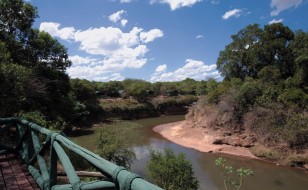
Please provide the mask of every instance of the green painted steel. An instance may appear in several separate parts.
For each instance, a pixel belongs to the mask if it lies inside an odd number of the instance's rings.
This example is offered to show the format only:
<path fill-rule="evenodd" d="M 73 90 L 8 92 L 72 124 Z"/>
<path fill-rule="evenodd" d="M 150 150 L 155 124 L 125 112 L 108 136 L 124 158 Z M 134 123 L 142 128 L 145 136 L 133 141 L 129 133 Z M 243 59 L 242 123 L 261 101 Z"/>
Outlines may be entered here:
<path fill-rule="evenodd" d="M 114 164 L 104 159 L 90 151 L 78 145 L 59 133 L 51 131 L 36 124 L 27 121 L 20 118 L 13 117 L 11 118 L 0 118 L 0 135 L 12 128 L 14 128 L 16 132 L 16 144 L 12 146 L 8 146 L 4 143 L 0 144 L 0 153 L 7 151 L 14 151 L 19 153 L 28 166 L 28 170 L 42 190 L 62 190 L 71 189 L 75 190 L 106 189 L 129 190 L 161 190 L 161 188 L 144 180 L 139 176 L 129 171 L 125 168 Z M 87 182 L 81 182 L 68 156 L 64 149 L 68 149 L 75 153 L 85 160 L 104 175 L 106 176 L 106 180 L 98 180 Z M 69 184 L 57 184 L 57 162 L 60 161 L 69 180 Z M 42 142 L 42 136 L 46 139 Z"/>

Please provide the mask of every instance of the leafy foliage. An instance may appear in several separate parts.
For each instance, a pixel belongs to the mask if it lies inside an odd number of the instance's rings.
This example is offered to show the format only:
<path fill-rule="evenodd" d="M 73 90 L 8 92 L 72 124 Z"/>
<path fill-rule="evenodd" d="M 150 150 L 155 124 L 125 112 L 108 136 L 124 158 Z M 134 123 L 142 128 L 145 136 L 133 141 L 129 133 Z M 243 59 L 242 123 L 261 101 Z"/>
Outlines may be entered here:
<path fill-rule="evenodd" d="M 222 82 L 211 81 L 209 80 L 203 85 L 206 89 L 205 94 L 205 98 L 200 98 L 196 106 L 194 106 L 190 112 L 192 116 L 214 115 L 215 119 L 209 126 L 223 127 L 227 126 L 220 123 L 221 120 L 227 121 L 228 125 L 241 132 L 244 131 L 253 134 L 259 144 L 267 148 L 275 147 L 275 156 L 271 155 L 272 150 L 264 155 L 270 159 L 287 159 L 287 152 L 291 152 L 297 154 L 304 154 L 307 150 L 307 138 L 308 122 L 307 124 L 308 88 L 307 76 L 308 70 L 308 33 L 300 30 L 295 32 L 282 24 L 278 23 L 265 26 L 262 28 L 258 25 L 249 25 L 236 34 L 231 36 L 232 40 L 220 54 L 217 60 L 217 67 L 220 72 L 225 78 Z M 213 113 L 221 113 L 216 115 Z"/>
<path fill-rule="evenodd" d="M 39 111 L 35 111 L 33 112 L 21 113 L 20 116 L 25 119 L 36 124 L 40 126 L 43 126 L 48 128 L 52 130 L 65 130 L 68 126 L 66 122 L 61 118 L 58 118 L 57 121 L 48 121 L 46 117 L 41 113 Z"/>
<path fill-rule="evenodd" d="M 220 157 L 214 161 L 216 165 L 219 169 L 224 181 L 224 184 L 225 190 L 229 190 L 228 189 L 229 186 L 234 187 L 238 190 L 240 189 L 243 183 L 244 178 L 248 177 L 253 175 L 253 171 L 250 169 L 248 169 L 240 168 L 236 170 L 236 177 L 232 176 L 233 172 L 234 174 L 234 169 L 232 166 L 228 165 L 227 164 L 225 159 L 221 157 Z"/>
<path fill-rule="evenodd" d="M 1 91 L 0 96 L 0 115 L 4 116 L 8 116 L 13 114 L 19 112 L 19 110 L 23 109 L 26 103 L 29 96 L 27 88 L 28 88 L 27 81 L 29 77 L 31 74 L 31 70 L 28 69 L 22 66 L 15 64 L 0 64 L 0 87 Z"/>
<path fill-rule="evenodd" d="M 27 112 L 39 112 L 45 115 L 51 120 L 59 121 L 60 116 L 69 121 L 71 117 L 71 111 L 73 107 L 68 96 L 69 88 L 69 78 L 65 72 L 66 68 L 72 64 L 68 59 L 67 49 L 55 39 L 51 37 L 48 33 L 40 31 L 32 28 L 33 21 L 38 17 L 36 8 L 29 3 L 18 0 L 0 0 L 0 7 L 0 77 L 1 82 L 0 87 L 1 95 L 0 100 L 1 104 L 0 109 L 0 116 L 11 116 L 22 111 Z"/>
<path fill-rule="evenodd" d="M 294 33 L 288 27 L 284 26 L 280 23 L 266 25 L 263 30 L 257 24 L 249 25 L 245 28 L 239 31 L 236 35 L 231 35 L 233 42 L 226 46 L 225 50 L 220 52 L 217 62 L 217 68 L 226 79 L 233 77 L 244 79 L 247 77 L 257 78 L 258 72 L 267 66 L 272 66 L 278 69 L 281 77 L 286 78 L 292 75 L 294 71 L 294 55 L 292 52 L 290 44 L 294 38 Z"/>
<path fill-rule="evenodd" d="M 180 190 L 184 189 L 189 190 L 198 189 L 199 183 L 194 174 L 191 163 L 187 159 L 186 161 L 185 155 L 181 153 L 181 154 L 177 155 L 169 148 L 165 148 L 163 153 L 155 150 L 150 150 L 151 158 L 148 164 L 147 169 L 147 173 L 150 180 L 154 183 L 167 190 Z"/>
<path fill-rule="evenodd" d="M 122 121 L 116 121 L 112 124 L 103 126 L 101 131 L 100 136 L 97 141 L 97 150 L 98 154 L 104 158 L 117 164 L 118 165 L 123 166 L 129 169 L 131 165 L 136 156 L 130 145 L 132 142 L 138 135 L 136 131 L 140 126 L 136 124 L 131 123 Z"/>
<path fill-rule="evenodd" d="M 253 106 L 257 98 L 257 97 L 261 95 L 261 91 L 258 85 L 259 85 L 257 82 L 253 81 L 247 81 L 249 82 L 245 82 L 240 88 L 235 98 L 236 100 L 239 112 L 242 113 L 246 112 L 251 106 Z"/>

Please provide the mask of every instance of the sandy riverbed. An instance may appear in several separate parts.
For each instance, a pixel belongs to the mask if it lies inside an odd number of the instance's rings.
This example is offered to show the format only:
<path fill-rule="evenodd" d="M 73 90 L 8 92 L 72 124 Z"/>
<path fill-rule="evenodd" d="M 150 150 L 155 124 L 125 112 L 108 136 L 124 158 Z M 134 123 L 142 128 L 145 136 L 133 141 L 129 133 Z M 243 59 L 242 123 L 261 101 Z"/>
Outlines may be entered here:
<path fill-rule="evenodd" d="M 171 123 L 155 126 L 153 129 L 154 131 L 161 134 L 162 136 L 171 141 L 182 146 L 195 149 L 204 152 L 223 153 L 253 158 L 257 158 L 250 152 L 249 148 L 228 145 L 222 144 L 224 145 L 219 145 L 213 144 L 214 139 L 215 141 L 216 136 L 214 132 L 208 131 L 202 128 L 192 128 L 188 126 L 185 126 L 185 121 Z"/>

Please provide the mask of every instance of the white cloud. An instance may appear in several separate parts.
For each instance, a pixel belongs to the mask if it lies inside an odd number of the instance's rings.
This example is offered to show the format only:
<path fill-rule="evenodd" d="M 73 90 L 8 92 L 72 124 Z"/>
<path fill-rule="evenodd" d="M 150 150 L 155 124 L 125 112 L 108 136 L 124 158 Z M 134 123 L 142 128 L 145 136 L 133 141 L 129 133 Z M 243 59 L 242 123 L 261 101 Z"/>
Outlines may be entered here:
<path fill-rule="evenodd" d="M 191 78 L 197 80 L 202 80 L 210 78 L 218 79 L 222 78 L 221 77 L 219 73 L 216 69 L 216 65 L 215 64 L 209 65 L 205 65 L 204 62 L 196 60 L 190 59 L 186 59 L 186 63 L 183 67 L 179 68 L 172 72 L 167 72 L 161 68 L 159 69 L 157 68 L 155 72 L 151 77 L 151 81 L 153 82 L 160 81 L 179 81 L 183 80 L 187 78 Z M 167 65 L 166 68 L 167 70 Z"/>
<path fill-rule="evenodd" d="M 156 68 L 155 72 L 158 73 L 165 72 L 167 68 L 167 66 L 165 63 L 164 65 L 160 65 Z"/>
<path fill-rule="evenodd" d="M 129 3 L 133 1 L 134 0 L 120 0 L 120 3 Z"/>
<path fill-rule="evenodd" d="M 203 0 L 150 0 L 150 4 L 159 3 L 163 4 L 167 4 L 169 5 L 171 10 L 175 10 L 182 7 L 190 7 L 197 3 L 197 2 L 201 2 Z"/>
<path fill-rule="evenodd" d="M 121 39 L 123 35 L 122 31 L 118 28 L 108 27 L 109 28 L 102 27 L 100 28 L 91 28 L 87 30 L 81 31 L 77 31 L 75 34 L 75 40 L 76 42 L 80 42 L 80 49 L 86 51 L 87 53 L 94 54 L 107 55 L 120 48 L 121 47 L 120 40 Z"/>
<path fill-rule="evenodd" d="M 268 22 L 270 23 L 267 24 L 279 23 L 283 22 L 283 19 L 277 19 L 279 20 L 274 19 Z"/>
<path fill-rule="evenodd" d="M 40 24 L 40 26 L 39 30 L 42 31 L 48 32 L 49 34 L 53 36 L 58 37 L 65 40 L 70 40 L 74 38 L 75 27 L 65 27 L 61 29 L 59 29 L 60 25 L 59 23 L 49 22 L 44 22 Z"/>
<path fill-rule="evenodd" d="M 112 14 L 108 17 L 110 21 L 115 22 L 113 23 L 118 23 L 119 20 L 121 25 L 123 27 L 125 27 L 128 22 L 128 20 L 126 19 L 122 19 L 122 15 L 126 13 L 127 12 L 123 10 L 119 10 L 121 11 L 118 11 Z M 129 3 L 127 2 L 129 1 L 125 2 L 125 3 Z M 122 1 L 121 2 L 122 4 Z"/>
<path fill-rule="evenodd" d="M 73 66 L 82 65 L 86 65 L 90 63 L 94 63 L 98 61 L 98 60 L 93 58 L 87 57 L 82 57 L 78 55 L 73 55 L 75 56 L 69 56 L 69 60 L 71 60 L 73 64 Z"/>
<path fill-rule="evenodd" d="M 120 20 L 121 20 L 122 16 L 126 11 L 122 10 L 118 11 L 112 14 L 108 17 L 110 21 L 111 21 L 115 23 Z"/>
<path fill-rule="evenodd" d="M 202 35 L 198 35 L 194 38 L 199 39 L 201 39 L 205 37 Z"/>
<path fill-rule="evenodd" d="M 211 0 L 211 4 L 215 4 L 216 5 L 220 3 L 220 0 Z"/>
<path fill-rule="evenodd" d="M 120 73 L 114 72 L 106 71 L 99 66 L 94 67 L 82 66 L 75 66 L 77 67 L 72 67 L 68 68 L 66 72 L 68 73 L 71 78 L 77 78 L 90 80 L 97 81 L 103 81 L 118 80 L 116 81 L 124 80 L 124 78 Z"/>
<path fill-rule="evenodd" d="M 271 16 L 277 16 L 280 12 L 293 7 L 297 7 L 304 2 L 302 1 L 304 0 L 271 0 L 271 5 L 270 5 L 274 10 L 271 12 Z"/>
<path fill-rule="evenodd" d="M 124 33 L 119 29 L 110 27 L 106 28 L 102 27 L 100 28 L 91 28 L 87 30 L 83 31 L 79 31 L 75 33 L 76 38 L 75 41 L 80 42 L 80 49 L 90 54 L 97 55 L 101 55 L 105 57 L 102 60 L 94 64 L 96 67 L 90 67 L 86 70 L 92 74 L 90 76 L 94 77 L 98 75 L 103 72 L 117 72 L 122 70 L 126 68 L 141 68 L 148 61 L 145 57 L 146 53 L 148 52 L 148 48 L 142 43 L 139 35 L 142 29 L 136 27 L 132 29 L 129 33 Z M 78 70 L 83 68 L 75 68 Z M 82 71 L 81 74 L 85 74 Z M 68 72 L 71 74 L 73 72 Z"/>
<path fill-rule="evenodd" d="M 161 30 L 157 29 L 153 29 L 147 32 L 141 32 L 140 34 L 140 38 L 142 42 L 147 43 L 155 40 L 155 39 L 163 36 L 163 32 Z"/>
<path fill-rule="evenodd" d="M 121 26 L 125 27 L 128 21 L 129 20 L 123 19 L 121 21 Z"/>
<path fill-rule="evenodd" d="M 117 73 L 127 68 L 140 68 L 146 64 L 147 62 L 146 54 L 149 50 L 146 45 L 146 44 L 155 40 L 155 39 L 163 36 L 163 32 L 158 29 L 154 29 L 144 32 L 142 28 L 135 27 L 128 32 L 124 32 L 118 28 L 110 27 L 90 28 L 86 30 L 71 30 L 70 35 L 64 35 L 64 31 L 69 27 L 60 29 L 60 24 L 56 23 L 42 23 L 40 28 L 48 31 L 52 36 L 60 38 L 64 40 L 70 40 L 71 42 L 80 43 L 79 49 L 89 54 L 89 56 L 83 57 L 76 55 L 68 57 L 73 63 L 72 67 L 66 70 L 72 78 L 86 78 L 89 80 L 99 80 L 106 75 L 111 76 L 111 73 Z M 120 74 L 115 77 L 121 78 Z M 92 58 L 91 55 L 99 58 Z M 112 78 L 115 78 L 114 74 Z"/>
<path fill-rule="evenodd" d="M 230 18 L 231 17 L 239 17 L 243 14 L 243 10 L 241 9 L 235 9 L 228 11 L 221 17 L 226 20 Z"/>

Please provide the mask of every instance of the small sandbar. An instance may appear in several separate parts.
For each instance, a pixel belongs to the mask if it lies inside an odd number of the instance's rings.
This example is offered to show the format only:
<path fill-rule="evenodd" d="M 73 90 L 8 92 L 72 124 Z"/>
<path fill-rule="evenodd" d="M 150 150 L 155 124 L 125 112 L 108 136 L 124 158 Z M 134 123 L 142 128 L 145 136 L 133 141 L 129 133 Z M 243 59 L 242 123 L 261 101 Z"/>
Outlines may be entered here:
<path fill-rule="evenodd" d="M 216 134 L 209 131 L 207 131 L 203 128 L 199 128 L 197 127 L 193 128 L 185 125 L 185 121 L 176 122 L 160 125 L 154 127 L 152 130 L 160 134 L 167 139 L 175 143 L 183 146 L 188 148 L 192 148 L 202 152 L 223 153 L 235 155 L 239 156 L 243 156 L 253 158 L 257 158 L 250 151 L 248 148 L 223 144 L 219 145 L 213 143 L 216 138 Z"/>

